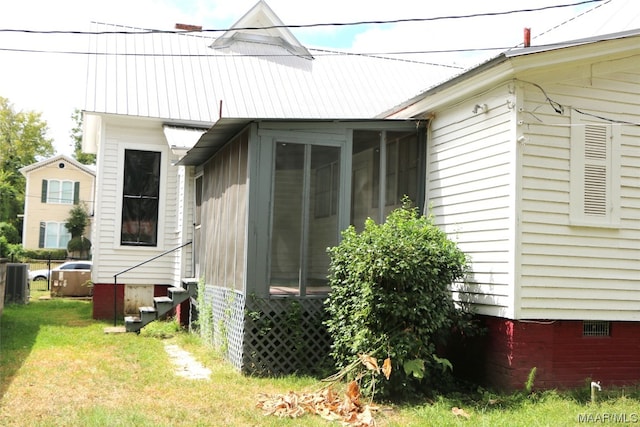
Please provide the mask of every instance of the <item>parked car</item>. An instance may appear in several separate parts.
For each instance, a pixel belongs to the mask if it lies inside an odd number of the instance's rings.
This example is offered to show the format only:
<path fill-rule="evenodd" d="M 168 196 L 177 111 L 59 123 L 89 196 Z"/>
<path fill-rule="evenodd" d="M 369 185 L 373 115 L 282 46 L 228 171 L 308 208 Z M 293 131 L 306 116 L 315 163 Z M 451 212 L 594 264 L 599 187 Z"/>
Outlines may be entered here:
<path fill-rule="evenodd" d="M 69 261 L 64 263 L 57 267 L 50 270 L 44 269 L 29 271 L 29 279 L 32 281 L 44 280 L 48 280 L 49 278 L 50 271 L 79 270 L 91 270 L 92 266 L 92 261 Z"/>

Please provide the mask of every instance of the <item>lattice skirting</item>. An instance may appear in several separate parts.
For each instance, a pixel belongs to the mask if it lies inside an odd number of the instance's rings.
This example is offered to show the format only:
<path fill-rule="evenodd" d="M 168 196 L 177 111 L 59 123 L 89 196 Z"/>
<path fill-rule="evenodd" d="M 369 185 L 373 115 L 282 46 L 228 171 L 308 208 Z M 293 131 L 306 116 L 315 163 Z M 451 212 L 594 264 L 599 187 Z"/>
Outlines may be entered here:
<path fill-rule="evenodd" d="M 222 352 L 224 357 L 236 368 L 245 374 L 265 376 L 284 375 L 297 372 L 307 374 L 322 373 L 329 365 L 330 338 L 323 323 L 325 316 L 323 299 L 276 298 L 265 299 L 252 296 L 248 297 L 234 290 L 206 285 L 204 298 L 207 305 L 211 307 L 212 325 L 211 344 Z M 200 315 L 206 311 L 198 310 Z"/>
<path fill-rule="evenodd" d="M 205 301 L 212 309 L 212 325 L 213 333 L 211 338 L 213 346 L 220 350 L 225 358 L 235 367 L 240 370 L 242 369 L 242 358 L 243 338 L 244 316 L 245 296 L 235 290 L 211 286 L 206 286 L 205 291 Z"/>
<path fill-rule="evenodd" d="M 246 308 L 242 364 L 242 371 L 247 374 L 264 376 L 271 375 L 283 375 L 293 373 L 320 373 L 329 363 L 330 339 L 322 322 L 325 318 L 323 299 L 278 298 L 264 299 L 251 296 L 246 298 Z"/>

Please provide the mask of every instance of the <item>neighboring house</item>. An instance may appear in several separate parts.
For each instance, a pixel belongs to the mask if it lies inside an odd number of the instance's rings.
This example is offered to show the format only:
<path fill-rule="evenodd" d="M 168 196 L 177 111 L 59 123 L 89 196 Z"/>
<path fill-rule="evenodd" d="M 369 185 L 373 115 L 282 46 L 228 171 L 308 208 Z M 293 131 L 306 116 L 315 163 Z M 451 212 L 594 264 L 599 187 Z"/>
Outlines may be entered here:
<path fill-rule="evenodd" d="M 536 366 L 535 386 L 549 387 L 582 386 L 588 378 L 607 385 L 640 382 L 640 30 L 547 46 L 525 48 L 507 52 L 404 103 L 385 116 L 391 118 L 430 118 L 428 137 L 426 199 L 436 220 L 471 258 L 473 275 L 456 289 L 459 299 L 470 302 L 485 321 L 489 332 L 483 357 L 476 357 L 476 366 L 483 364 L 486 380 L 509 388 L 522 387 L 530 370 Z"/>
<path fill-rule="evenodd" d="M 373 120 L 374 116 L 427 89 L 426 80 L 445 78 L 452 68 L 385 58 L 314 51 L 302 46 L 262 0 L 235 24 L 233 28 L 272 27 L 264 30 L 231 30 L 215 39 L 196 33 L 128 35 L 116 33 L 96 35 L 96 46 L 103 55 L 91 55 L 88 104 L 84 112 L 84 149 L 97 152 L 96 212 L 93 245 L 94 318 L 104 318 L 135 314 L 184 278 L 203 279 L 214 322 L 216 342 L 223 343 L 234 366 L 247 371 L 290 372 L 303 365 L 309 366 L 326 355 L 328 342 L 320 324 L 329 258 L 325 248 L 338 242 L 339 232 L 351 222 L 362 224 L 367 215 L 382 220 L 407 192 L 419 201 L 424 171 L 424 122 L 411 120 Z M 261 311 L 261 322 L 277 324 L 265 338 L 265 327 L 247 325 L 246 313 Z M 290 333 L 285 316 L 293 301 L 300 319 L 298 333 Z M 192 241 L 193 243 L 124 273 L 120 272 Z M 311 351 L 286 344 L 302 334 Z M 107 49 L 121 47 L 122 57 Z"/>
<path fill-rule="evenodd" d="M 91 167 L 82 164 L 70 157 L 63 155 L 58 155 L 19 169 L 26 178 L 25 203 L 22 241 L 24 248 L 29 249 L 45 248 L 50 249 L 66 249 L 71 236 L 64 224 L 69 217 L 70 211 L 75 205 L 83 204 L 90 216 L 93 212 L 95 172 Z M 85 236 L 89 236 L 91 232 L 91 224 L 85 230 Z"/>

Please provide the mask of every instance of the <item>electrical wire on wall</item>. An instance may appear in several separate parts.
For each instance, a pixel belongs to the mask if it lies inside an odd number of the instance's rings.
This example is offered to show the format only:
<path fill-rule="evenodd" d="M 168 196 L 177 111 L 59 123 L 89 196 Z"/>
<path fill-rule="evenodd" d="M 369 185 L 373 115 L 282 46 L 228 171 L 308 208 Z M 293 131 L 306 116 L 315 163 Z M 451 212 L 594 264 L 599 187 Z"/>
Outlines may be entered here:
<path fill-rule="evenodd" d="M 638 123 L 607 117 L 603 115 L 588 112 L 583 109 L 570 106 L 565 106 L 549 97 L 545 89 L 537 83 L 519 79 L 515 79 L 515 81 L 531 85 L 539 89 L 544 96 L 546 101 L 556 113 L 563 115 L 567 109 L 574 111 L 579 114 L 608 122 L 614 124 L 634 126 L 640 126 L 640 123 Z M 532 112 L 528 112 L 539 121 L 543 121 L 536 116 Z"/>

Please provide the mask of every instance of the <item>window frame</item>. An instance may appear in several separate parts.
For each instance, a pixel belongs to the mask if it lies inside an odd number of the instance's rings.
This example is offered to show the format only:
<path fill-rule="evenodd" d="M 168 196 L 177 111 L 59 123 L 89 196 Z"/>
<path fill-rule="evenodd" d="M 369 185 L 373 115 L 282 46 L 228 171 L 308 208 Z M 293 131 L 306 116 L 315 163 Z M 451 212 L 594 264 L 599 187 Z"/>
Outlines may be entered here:
<path fill-rule="evenodd" d="M 48 179 L 43 181 L 43 185 L 46 186 L 46 194 L 44 198 L 44 203 L 49 204 L 57 204 L 70 205 L 77 204 L 77 195 L 78 189 L 77 189 L 79 182 L 65 179 Z M 70 199 L 66 199 L 63 197 L 64 193 L 64 187 L 65 183 L 70 185 L 71 197 Z M 57 197 L 53 197 L 54 195 L 52 191 L 52 183 L 57 183 L 58 185 Z"/>
<path fill-rule="evenodd" d="M 68 243 L 71 239 L 71 233 L 66 230 L 65 222 L 55 221 L 41 221 L 40 226 L 40 231 L 41 235 L 39 247 L 46 249 L 66 249 Z M 48 242 L 50 237 L 49 234 L 55 226 L 55 238 L 57 242 L 55 246 L 48 246 Z M 61 237 L 69 237 L 64 244 L 61 244 Z"/>
<path fill-rule="evenodd" d="M 126 150 L 160 152 L 160 168 L 159 191 L 160 198 L 167 192 L 167 169 L 168 149 L 163 146 L 155 145 L 150 145 L 128 142 L 119 142 L 117 152 L 117 170 L 121 172 L 117 174 L 115 208 L 119 219 L 115 221 L 113 243 L 114 249 L 141 250 L 159 249 L 164 247 L 165 237 L 164 229 L 166 220 L 165 215 L 166 208 L 164 203 L 160 200 L 158 209 L 157 232 L 157 240 L 156 245 L 152 246 L 148 245 L 130 245 L 121 243 L 122 223 L 122 211 L 123 203 L 125 154 Z"/>

